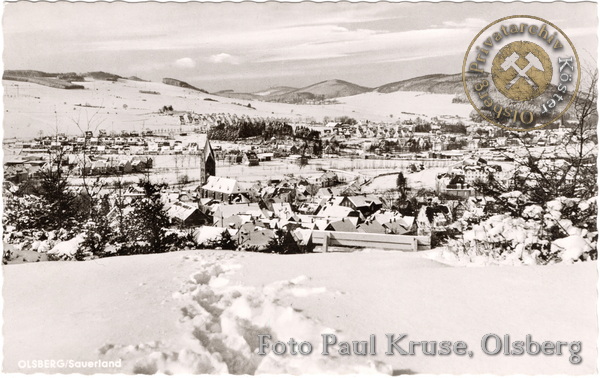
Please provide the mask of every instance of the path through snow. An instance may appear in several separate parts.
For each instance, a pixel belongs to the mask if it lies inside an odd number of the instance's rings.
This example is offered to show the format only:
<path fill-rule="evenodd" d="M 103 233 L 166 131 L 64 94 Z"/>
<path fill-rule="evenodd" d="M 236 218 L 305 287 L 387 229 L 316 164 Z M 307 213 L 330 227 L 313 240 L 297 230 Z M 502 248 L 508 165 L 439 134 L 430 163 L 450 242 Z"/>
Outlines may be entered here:
<path fill-rule="evenodd" d="M 234 256 L 227 254 L 215 254 L 206 262 L 206 256 L 188 255 L 183 258 L 200 264 L 200 269 L 189 278 L 174 296 L 181 302 L 180 326 L 186 347 L 180 350 L 171 350 L 159 341 L 135 345 L 119 345 L 107 344 L 99 350 L 104 359 L 123 359 L 124 372 L 140 374 L 168 373 L 217 374 L 221 373 L 238 374 L 296 374 L 319 373 L 339 374 L 350 373 L 375 373 L 392 374 L 391 366 L 377 361 L 349 362 L 335 356 L 322 356 L 321 334 L 339 332 L 325 327 L 292 307 L 280 304 L 279 299 L 283 296 L 303 297 L 325 293 L 325 287 L 308 287 L 303 284 L 311 279 L 306 276 L 299 276 L 293 279 L 274 282 L 261 288 L 235 285 L 231 283 L 228 277 L 242 266 L 231 261 Z M 279 340 L 286 342 L 291 338 L 310 342 L 313 346 L 313 353 L 305 356 L 284 354 L 279 356 L 271 352 L 264 357 L 257 354 L 259 334 L 272 335 L 272 344 Z"/>

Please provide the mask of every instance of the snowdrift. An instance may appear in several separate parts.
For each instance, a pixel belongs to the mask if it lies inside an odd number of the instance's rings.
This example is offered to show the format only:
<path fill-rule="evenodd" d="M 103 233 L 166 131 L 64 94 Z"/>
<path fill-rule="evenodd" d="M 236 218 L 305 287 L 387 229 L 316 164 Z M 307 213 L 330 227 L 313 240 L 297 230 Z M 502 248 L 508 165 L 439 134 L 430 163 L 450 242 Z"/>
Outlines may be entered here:
<path fill-rule="evenodd" d="M 31 373 L 222 373 L 245 374 L 270 373 L 400 373 L 593 374 L 596 368 L 596 340 L 597 336 L 596 295 L 597 270 L 594 262 L 545 266 L 490 266 L 468 269 L 451 267 L 424 258 L 423 253 L 407 253 L 371 250 L 362 252 L 295 255 L 283 255 L 208 250 L 107 258 L 82 262 L 64 261 L 4 266 L 4 371 Z M 481 337 L 491 332 L 521 338 L 531 333 L 535 340 L 580 340 L 583 346 L 581 364 L 571 365 L 567 356 L 485 356 L 479 348 Z M 434 358 L 427 356 L 385 356 L 385 333 L 407 333 L 412 340 L 464 340 L 475 353 L 473 359 L 454 355 Z M 323 356 L 319 353 L 321 333 L 333 333 L 341 340 L 367 340 L 370 334 L 377 334 L 377 356 Z M 25 356 L 37 359 L 122 360 L 121 368 L 70 370 L 19 369 L 18 362 Z M 272 333 L 274 340 L 309 340 L 316 350 L 310 356 L 258 356 L 257 351 L 257 334 Z"/>

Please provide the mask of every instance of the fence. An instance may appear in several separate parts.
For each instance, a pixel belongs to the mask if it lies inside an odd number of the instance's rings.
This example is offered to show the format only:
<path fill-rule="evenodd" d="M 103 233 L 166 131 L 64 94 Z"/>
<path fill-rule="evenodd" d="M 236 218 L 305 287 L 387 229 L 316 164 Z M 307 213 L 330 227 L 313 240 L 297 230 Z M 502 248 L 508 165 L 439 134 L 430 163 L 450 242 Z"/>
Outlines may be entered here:
<path fill-rule="evenodd" d="M 327 252 L 329 246 L 353 247 L 364 247 L 414 252 L 421 250 L 429 249 L 431 245 L 431 240 L 429 236 L 415 236 L 371 233 L 347 232 L 314 231 L 312 234 L 312 243 L 318 245 L 322 245 L 323 252 Z"/>
<path fill-rule="evenodd" d="M 444 168 L 458 163 L 458 160 L 446 159 L 390 159 L 386 160 L 370 159 L 352 159 L 342 158 L 340 159 L 331 159 L 329 167 L 331 169 L 348 170 L 373 170 L 406 169 L 412 165 L 419 166 L 422 164 L 427 168 Z"/>

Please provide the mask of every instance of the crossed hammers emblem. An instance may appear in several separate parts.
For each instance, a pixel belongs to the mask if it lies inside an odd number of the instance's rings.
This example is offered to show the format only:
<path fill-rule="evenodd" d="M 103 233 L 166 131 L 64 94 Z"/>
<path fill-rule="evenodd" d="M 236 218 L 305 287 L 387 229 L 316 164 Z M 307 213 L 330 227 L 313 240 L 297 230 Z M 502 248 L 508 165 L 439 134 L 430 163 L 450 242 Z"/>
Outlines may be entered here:
<path fill-rule="evenodd" d="M 537 56 L 530 52 L 524 57 L 529 63 L 522 69 L 515 63 L 519 59 L 520 55 L 514 52 L 501 64 L 501 68 L 505 71 L 512 67 L 516 70 L 517 74 L 511 81 L 507 84 L 506 89 L 510 89 L 521 77 L 528 82 L 533 88 L 537 89 L 538 85 L 527 75 L 528 71 L 533 67 L 541 71 L 544 71 L 543 65 Z"/>

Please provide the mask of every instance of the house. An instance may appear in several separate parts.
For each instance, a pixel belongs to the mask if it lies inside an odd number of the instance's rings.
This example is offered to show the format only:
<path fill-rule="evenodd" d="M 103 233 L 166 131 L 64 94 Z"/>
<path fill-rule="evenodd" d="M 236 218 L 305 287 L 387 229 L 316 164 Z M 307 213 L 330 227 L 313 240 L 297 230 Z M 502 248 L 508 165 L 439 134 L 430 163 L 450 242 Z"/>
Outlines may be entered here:
<path fill-rule="evenodd" d="M 285 185 L 279 185 L 276 187 L 267 187 L 262 190 L 262 199 L 267 203 L 293 203 L 296 198 L 296 190 L 293 186 Z"/>
<path fill-rule="evenodd" d="M 257 157 L 259 161 L 270 161 L 273 159 L 274 155 L 273 153 L 260 153 L 262 154 L 257 154 Z"/>
<path fill-rule="evenodd" d="M 166 212 L 172 222 L 180 227 L 193 227 L 211 224 L 213 219 L 200 211 L 197 207 L 192 204 L 181 202 L 176 202 L 171 204 L 167 204 Z"/>
<path fill-rule="evenodd" d="M 316 181 L 318 185 L 319 185 L 323 188 L 331 187 L 337 185 L 339 182 L 339 180 L 336 173 L 331 171 L 326 171 L 328 172 L 323 173 Z"/>
<path fill-rule="evenodd" d="M 391 210 L 380 209 L 375 213 L 368 218 L 367 221 L 380 223 L 379 224 L 385 229 L 385 233 L 401 235 L 409 232 L 412 230 L 415 218 L 408 216 L 403 216 L 400 212 Z"/>
<path fill-rule="evenodd" d="M 474 194 L 474 190 L 469 183 L 468 184 L 464 175 L 460 173 L 444 173 L 439 175 L 436 179 L 436 188 L 438 193 L 444 193 L 458 197 L 467 198 Z"/>
<path fill-rule="evenodd" d="M 340 203 L 341 206 L 349 207 L 355 210 L 360 211 L 363 215 L 367 216 L 371 214 L 380 209 L 383 205 L 380 199 L 375 196 L 371 195 L 363 195 L 359 196 L 344 196 L 343 200 Z"/>
<path fill-rule="evenodd" d="M 5 180 L 10 181 L 17 184 L 28 180 L 29 176 L 28 170 L 25 165 L 12 165 L 10 166 L 5 166 L 4 171 L 4 176 Z"/>
<path fill-rule="evenodd" d="M 248 203 L 252 202 L 251 200 L 246 193 L 238 193 L 231 196 L 230 199 L 229 203 L 235 204 L 240 203 Z"/>
<path fill-rule="evenodd" d="M 205 185 L 201 187 L 200 191 L 203 198 L 211 198 L 220 200 L 227 203 L 232 203 L 235 197 L 239 197 L 239 195 L 244 194 L 244 191 L 235 179 L 213 176 L 209 176 Z"/>
<path fill-rule="evenodd" d="M 339 187 L 325 187 L 327 188 L 323 188 L 319 189 L 315 195 L 316 200 L 317 199 L 328 199 L 332 197 L 340 196 L 341 192 L 341 188 Z"/>
<path fill-rule="evenodd" d="M 359 184 L 358 180 L 354 180 L 354 181 L 340 187 L 340 195 L 347 196 L 355 196 L 360 194 L 361 190 L 360 184 Z"/>
<path fill-rule="evenodd" d="M 446 226 L 452 222 L 451 213 L 447 206 L 443 205 L 436 205 L 432 206 L 422 206 L 417 216 L 416 223 L 417 221 L 417 229 L 418 235 L 430 235 L 434 232 L 439 231 L 444 231 Z"/>
<path fill-rule="evenodd" d="M 242 159 L 242 163 L 248 166 L 258 166 L 259 164 L 259 160 L 256 153 L 252 151 L 243 154 Z"/>
<path fill-rule="evenodd" d="M 308 187 L 307 185 L 298 185 L 295 190 L 295 199 L 296 203 L 303 203 L 309 200 L 309 197 L 313 197 L 309 194 Z"/>
<path fill-rule="evenodd" d="M 222 204 L 222 202 L 221 201 L 209 198 L 200 198 L 199 201 L 198 207 L 199 207 L 201 211 L 207 214 L 212 215 L 218 206 Z"/>
<path fill-rule="evenodd" d="M 244 250 L 255 251 L 268 251 L 268 248 L 271 243 L 276 237 L 274 231 L 268 229 L 260 228 L 256 229 L 246 233 L 241 229 L 237 232 L 240 234 L 240 238 L 239 247 Z"/>
<path fill-rule="evenodd" d="M 131 173 L 133 171 L 131 163 L 131 160 L 127 159 L 122 159 L 118 161 L 117 161 L 115 165 L 115 167 L 118 173 L 127 174 Z"/>
<path fill-rule="evenodd" d="M 299 205 L 298 209 L 298 213 L 312 215 L 316 213 L 320 210 L 320 203 L 310 202 L 306 202 Z"/>
<path fill-rule="evenodd" d="M 445 202 L 445 204 L 449 209 L 452 215 L 452 220 L 460 219 L 464 214 L 467 210 L 467 206 L 462 201 L 454 200 L 450 200 Z"/>
<path fill-rule="evenodd" d="M 255 219 L 269 218 L 260 207 L 255 203 L 233 204 L 226 204 L 222 203 L 222 204 L 217 205 L 213 213 L 213 222 L 215 226 L 223 227 L 227 227 L 226 220 L 231 217 L 237 215 L 248 215 Z"/>
<path fill-rule="evenodd" d="M 182 190 L 172 189 L 163 190 L 161 192 L 161 197 L 164 203 L 175 203 L 177 202 L 197 204 L 197 192 L 190 192 Z"/>
<path fill-rule="evenodd" d="M 131 162 L 131 166 L 133 171 L 136 172 L 143 172 L 147 170 L 148 169 L 152 168 L 152 163 L 153 163 L 152 159 L 148 157 L 144 159 L 136 157 Z"/>
<path fill-rule="evenodd" d="M 226 227 L 237 230 L 243 228 L 247 229 L 249 226 L 247 225 L 253 225 L 252 229 L 256 223 L 256 220 L 250 215 L 240 214 L 242 215 L 233 215 L 223 219 L 222 224 Z M 262 227 L 263 226 L 261 222 Z"/>
<path fill-rule="evenodd" d="M 250 220 L 246 219 L 238 228 L 239 230 L 243 231 L 243 233 L 247 234 L 258 229 L 262 229 L 267 228 L 267 225 L 263 222 L 259 220 Z M 249 216 L 244 216 L 242 217 L 246 218 Z"/>
<path fill-rule="evenodd" d="M 108 171 L 108 164 L 106 161 L 102 160 L 96 160 L 91 163 L 90 169 L 90 173 L 93 175 L 102 175 L 107 173 Z"/>
<path fill-rule="evenodd" d="M 356 228 L 354 224 L 349 219 L 345 218 L 342 219 L 337 221 L 330 222 L 325 229 L 326 231 L 347 232 L 356 232 Z"/>
<path fill-rule="evenodd" d="M 272 203 L 274 216 L 278 218 L 283 221 L 299 221 L 299 219 L 294 212 L 291 207 L 290 203 Z"/>
<path fill-rule="evenodd" d="M 318 216 L 323 217 L 337 219 L 341 219 L 349 217 L 360 219 L 362 218 L 362 214 L 360 212 L 348 207 L 341 206 L 335 205 L 326 205 L 319 211 Z"/>
<path fill-rule="evenodd" d="M 186 202 L 192 202 L 196 203 L 197 201 L 197 193 L 195 192 L 189 192 L 183 191 L 179 193 L 179 198 L 178 196 L 179 201 Z"/>
<path fill-rule="evenodd" d="M 371 233 L 378 233 L 383 234 L 387 233 L 387 231 L 385 227 L 375 220 L 371 221 L 368 220 L 358 226 L 357 229 L 358 232 Z"/>
<path fill-rule="evenodd" d="M 369 206 L 367 202 L 363 196 L 344 196 L 340 202 L 340 206 L 344 206 L 359 211 L 364 215 L 368 215 L 369 210 Z"/>

